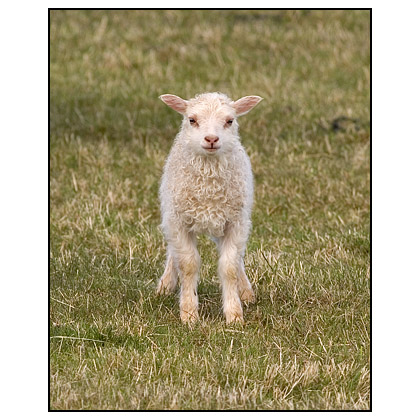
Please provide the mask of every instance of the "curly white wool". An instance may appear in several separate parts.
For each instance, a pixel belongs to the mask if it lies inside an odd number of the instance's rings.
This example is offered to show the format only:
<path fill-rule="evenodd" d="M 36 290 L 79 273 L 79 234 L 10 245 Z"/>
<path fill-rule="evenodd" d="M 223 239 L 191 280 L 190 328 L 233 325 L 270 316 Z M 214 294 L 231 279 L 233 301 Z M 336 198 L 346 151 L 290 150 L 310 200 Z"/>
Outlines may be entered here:
<path fill-rule="evenodd" d="M 166 164 L 160 190 L 160 195 L 163 220 L 162 226 L 165 232 L 167 223 L 185 226 L 190 231 L 197 233 L 207 233 L 215 237 L 223 236 L 226 224 L 235 222 L 244 217 L 249 218 L 251 213 L 253 190 L 253 183 L 250 162 L 241 145 L 237 144 L 230 158 L 223 156 L 217 158 L 193 155 L 180 144 L 175 143 Z"/>
<path fill-rule="evenodd" d="M 225 95 L 218 93 L 205 93 L 186 101 L 174 95 L 162 95 L 161 100 L 184 116 L 182 125 L 166 162 L 160 188 L 160 194 L 163 232 L 168 243 L 168 254 L 165 272 L 158 285 L 158 293 L 172 292 L 176 286 L 178 273 L 181 280 L 181 320 L 186 321 L 195 321 L 198 316 L 197 282 L 200 261 L 196 247 L 196 233 L 206 233 L 214 237 L 220 251 L 219 272 L 223 288 L 224 311 L 228 322 L 243 320 L 241 300 L 250 301 L 254 297 L 252 289 L 244 270 L 243 257 L 250 228 L 253 193 L 253 179 L 250 161 L 239 139 L 237 117 L 246 113 L 260 101 L 261 97 L 251 96 L 242 98 L 235 102 Z"/>

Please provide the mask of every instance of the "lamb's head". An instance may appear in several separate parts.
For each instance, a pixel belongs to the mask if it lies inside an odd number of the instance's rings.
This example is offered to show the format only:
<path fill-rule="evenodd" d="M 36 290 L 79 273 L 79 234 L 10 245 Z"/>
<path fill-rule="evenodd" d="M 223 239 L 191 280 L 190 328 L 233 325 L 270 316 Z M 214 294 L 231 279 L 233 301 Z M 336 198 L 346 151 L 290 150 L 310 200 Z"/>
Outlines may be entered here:
<path fill-rule="evenodd" d="M 237 117 L 245 114 L 258 104 L 263 99 L 258 96 L 246 96 L 236 101 L 233 101 L 225 95 L 220 93 L 203 93 L 190 100 L 185 100 L 177 96 L 168 94 L 160 96 L 161 100 L 176 111 L 180 113 L 184 116 L 181 135 L 182 140 L 186 142 L 191 150 L 198 154 L 216 156 L 231 151 L 234 144 L 239 141 Z"/>

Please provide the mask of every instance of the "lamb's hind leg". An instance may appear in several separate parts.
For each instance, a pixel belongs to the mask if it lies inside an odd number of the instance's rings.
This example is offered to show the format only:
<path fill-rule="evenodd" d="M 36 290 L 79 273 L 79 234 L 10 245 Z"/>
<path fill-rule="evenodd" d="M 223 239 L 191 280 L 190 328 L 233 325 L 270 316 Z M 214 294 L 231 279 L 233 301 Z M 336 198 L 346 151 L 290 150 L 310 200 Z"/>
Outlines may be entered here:
<path fill-rule="evenodd" d="M 170 251 L 168 251 L 165 270 L 162 276 L 159 281 L 156 291 L 158 295 L 167 295 L 172 293 L 175 291 L 177 284 L 177 280 L 178 276 L 173 257 Z"/>
<path fill-rule="evenodd" d="M 242 257 L 241 260 L 239 267 L 238 280 L 238 290 L 240 299 L 245 303 L 251 303 L 255 301 L 255 295 L 252 289 L 251 283 L 250 282 L 245 272 L 244 262 Z"/>

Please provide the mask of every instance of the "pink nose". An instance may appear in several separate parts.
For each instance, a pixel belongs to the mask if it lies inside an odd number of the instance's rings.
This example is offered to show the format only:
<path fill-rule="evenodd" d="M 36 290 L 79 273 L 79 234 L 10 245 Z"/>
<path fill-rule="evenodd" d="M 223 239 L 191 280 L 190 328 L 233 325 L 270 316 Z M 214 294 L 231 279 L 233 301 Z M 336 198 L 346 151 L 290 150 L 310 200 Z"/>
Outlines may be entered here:
<path fill-rule="evenodd" d="M 209 135 L 205 137 L 205 140 L 209 143 L 211 144 L 216 143 L 219 139 L 220 138 L 214 135 Z"/>

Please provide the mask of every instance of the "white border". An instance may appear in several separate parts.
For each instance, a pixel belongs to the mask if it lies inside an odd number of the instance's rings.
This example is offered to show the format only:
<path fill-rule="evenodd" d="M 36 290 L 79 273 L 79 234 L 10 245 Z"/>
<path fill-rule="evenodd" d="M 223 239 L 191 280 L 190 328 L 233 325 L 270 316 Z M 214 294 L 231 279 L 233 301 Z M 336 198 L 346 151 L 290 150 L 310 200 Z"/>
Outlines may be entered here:
<path fill-rule="evenodd" d="M 263 2 L 268 7 L 373 7 L 373 309 L 373 413 L 292 413 L 296 417 L 308 416 L 322 418 L 365 416 L 383 419 L 391 416 L 406 419 L 418 418 L 417 400 L 418 390 L 418 318 L 419 275 L 416 265 L 419 255 L 419 148 L 419 97 L 419 6 L 414 2 L 367 2 L 299 1 L 286 5 L 282 2 Z M 2 238 L 2 259 L 5 269 L 2 273 L 2 351 L 3 412 L 6 418 L 47 413 L 47 254 L 48 228 L 47 177 L 48 157 L 47 106 L 48 102 L 47 51 L 47 7 L 69 7 L 68 1 L 20 3 L 14 6 L 3 5 L 0 29 L 2 47 L 1 106 L 2 123 L 1 138 L 2 219 L 4 227 Z M 71 7 L 116 7 L 109 1 L 72 2 Z M 157 2 L 154 7 L 197 7 L 196 2 Z M 147 7 L 144 2 L 122 1 L 117 7 Z M 216 413 L 170 413 L 177 417 L 212 416 Z M 228 6 L 247 8 L 257 7 L 251 2 L 235 1 Z M 88 413 L 95 418 L 122 416 L 126 413 Z M 252 417 L 256 413 L 234 413 L 222 412 L 215 415 Z M 155 419 L 163 413 L 129 413 Z M 76 417 L 78 413 L 48 413 L 52 416 Z M 274 412 L 261 415 L 274 418 L 290 414 Z M 226 2 L 214 1 L 208 7 L 226 7 Z"/>

